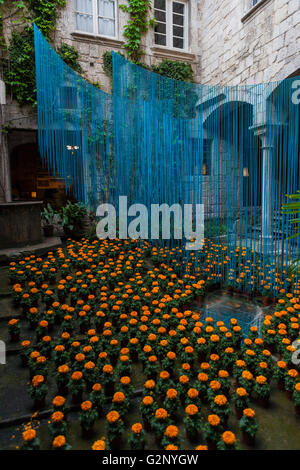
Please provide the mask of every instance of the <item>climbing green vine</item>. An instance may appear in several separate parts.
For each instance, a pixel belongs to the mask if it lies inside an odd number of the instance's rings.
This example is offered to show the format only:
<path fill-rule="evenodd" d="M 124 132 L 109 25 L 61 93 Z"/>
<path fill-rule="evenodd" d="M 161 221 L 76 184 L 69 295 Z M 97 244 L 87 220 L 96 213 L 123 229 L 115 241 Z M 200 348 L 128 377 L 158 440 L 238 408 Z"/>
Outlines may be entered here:
<path fill-rule="evenodd" d="M 16 26 L 18 26 L 17 30 L 12 33 L 10 42 L 5 53 L 3 41 L 2 42 L 2 51 L 5 55 L 3 71 L 5 83 L 16 100 L 22 105 L 36 106 L 36 88 L 35 79 L 33 21 L 49 41 L 51 32 L 55 30 L 59 8 L 64 7 L 67 0 L 26 0 L 26 2 L 17 0 L 12 3 L 18 12 Z M 81 72 L 81 68 L 78 62 L 78 53 L 73 47 L 66 44 L 62 44 L 58 49 L 58 53 L 66 63 L 78 72 Z M 3 0 L 0 0 L 0 7 L 3 7 Z M 22 24 L 22 28 L 20 30 L 18 24 Z M 2 10 L 1 17 L 5 15 Z"/>
<path fill-rule="evenodd" d="M 146 33 L 149 29 L 149 28 L 154 26 L 155 22 L 154 18 L 149 18 L 149 12 L 151 9 L 151 0 L 128 0 L 128 5 L 121 4 L 120 7 L 123 11 L 129 14 L 130 19 L 124 29 L 124 36 L 127 40 L 124 46 L 127 52 L 128 58 L 135 63 L 139 63 L 142 56 L 143 56 L 144 52 L 141 47 L 141 43 L 142 35 Z"/>

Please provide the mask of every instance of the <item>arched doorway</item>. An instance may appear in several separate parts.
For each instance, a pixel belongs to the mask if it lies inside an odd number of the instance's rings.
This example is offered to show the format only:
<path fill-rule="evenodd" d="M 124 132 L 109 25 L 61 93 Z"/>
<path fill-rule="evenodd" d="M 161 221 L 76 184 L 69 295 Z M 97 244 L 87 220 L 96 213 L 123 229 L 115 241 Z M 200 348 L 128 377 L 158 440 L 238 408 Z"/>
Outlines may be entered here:
<path fill-rule="evenodd" d="M 43 166 L 37 143 L 32 142 L 19 145 L 13 148 L 10 158 L 12 197 L 13 201 L 23 201 L 38 200 L 42 201 L 46 204 L 50 203 L 53 208 L 58 208 L 64 205 L 68 199 L 72 199 L 69 195 L 67 196 L 65 191 L 65 187 L 62 179 L 58 177 L 54 177 L 50 171 Z"/>

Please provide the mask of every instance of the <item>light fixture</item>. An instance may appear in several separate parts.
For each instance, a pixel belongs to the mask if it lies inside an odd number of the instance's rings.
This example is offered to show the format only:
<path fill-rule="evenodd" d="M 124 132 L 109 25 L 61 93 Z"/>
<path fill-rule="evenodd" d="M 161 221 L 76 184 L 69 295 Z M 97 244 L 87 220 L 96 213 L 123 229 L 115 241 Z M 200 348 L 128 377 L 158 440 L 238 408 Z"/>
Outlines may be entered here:
<path fill-rule="evenodd" d="M 79 148 L 79 146 L 75 145 L 74 146 L 70 145 L 66 145 L 66 149 L 72 152 L 72 156 L 73 155 L 75 150 L 76 152 Z"/>
<path fill-rule="evenodd" d="M 247 167 L 244 167 L 243 170 L 243 177 L 249 177 L 249 171 Z"/>
<path fill-rule="evenodd" d="M 35 192 L 31 192 L 31 196 L 32 198 L 36 198 L 37 197 L 37 193 L 34 191 Z"/>
<path fill-rule="evenodd" d="M 205 175 L 207 174 L 207 168 L 205 162 L 202 167 L 202 174 Z"/>

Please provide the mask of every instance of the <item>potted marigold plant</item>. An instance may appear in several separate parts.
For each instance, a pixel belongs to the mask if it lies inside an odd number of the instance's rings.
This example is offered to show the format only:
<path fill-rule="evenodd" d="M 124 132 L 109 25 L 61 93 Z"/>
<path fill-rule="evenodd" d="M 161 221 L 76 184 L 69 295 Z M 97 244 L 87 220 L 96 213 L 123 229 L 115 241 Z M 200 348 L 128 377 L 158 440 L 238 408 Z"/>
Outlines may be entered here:
<path fill-rule="evenodd" d="M 242 387 L 237 387 L 239 388 L 236 388 L 232 395 L 232 400 L 235 406 L 236 415 L 238 419 L 242 419 L 241 418 L 243 414 L 243 410 L 248 407 L 249 407 L 250 401 L 249 395 L 246 389 Z"/>
<path fill-rule="evenodd" d="M 254 386 L 253 391 L 257 400 L 260 404 L 262 407 L 267 408 L 269 404 L 270 392 L 270 386 L 268 382 L 266 377 L 262 375 L 261 375 L 257 377 L 256 377 Z"/>
<path fill-rule="evenodd" d="M 105 397 L 103 389 L 101 384 L 100 383 L 96 383 L 92 386 L 92 390 L 89 397 L 93 405 L 93 407 L 97 409 L 99 416 L 103 411 L 103 407 L 105 403 Z"/>
<path fill-rule="evenodd" d="M 66 438 L 64 435 L 59 435 L 55 437 L 52 442 L 52 446 L 53 450 L 71 450 L 72 446 L 67 443 Z"/>
<path fill-rule="evenodd" d="M 255 444 L 255 437 L 257 432 L 258 426 L 257 422 L 256 421 L 255 414 L 254 410 L 250 408 L 247 408 L 243 410 L 243 415 L 240 421 L 239 425 L 243 435 L 243 440 L 246 445 L 250 446 L 254 446 Z"/>
<path fill-rule="evenodd" d="M 21 359 L 21 363 L 23 367 L 26 367 L 28 364 L 29 356 L 33 349 L 32 350 L 31 342 L 28 340 L 23 340 L 21 344 L 21 349 L 19 353 Z"/>
<path fill-rule="evenodd" d="M 121 378 L 120 376 L 120 381 L 118 385 L 117 386 L 117 390 L 122 392 L 127 396 L 129 400 L 133 397 L 134 392 L 134 388 L 132 384 L 131 385 L 131 380 L 129 376 L 122 376 Z"/>
<path fill-rule="evenodd" d="M 32 378 L 32 379 L 31 383 L 29 387 L 29 393 L 31 397 L 34 401 L 34 405 L 35 409 L 40 409 L 44 408 L 46 396 L 48 392 L 48 387 L 45 383 L 45 378 L 41 375 L 37 375 Z"/>
<path fill-rule="evenodd" d="M 67 424 L 64 418 L 64 413 L 60 411 L 55 411 L 51 416 L 50 421 L 48 425 L 49 430 L 52 437 L 52 439 L 56 436 L 58 435 L 65 434 L 67 430 Z"/>
<path fill-rule="evenodd" d="M 62 412 L 65 416 L 66 410 L 67 412 L 66 402 L 66 398 L 62 396 L 58 395 L 56 396 L 55 396 L 52 402 L 53 408 L 53 412 L 58 411 Z"/>
<path fill-rule="evenodd" d="M 178 393 L 176 389 L 172 388 L 170 388 L 166 393 L 165 400 L 164 398 L 163 406 L 167 411 L 171 418 L 177 421 L 178 417 L 177 413 L 180 408 L 180 401 L 178 397 Z"/>
<path fill-rule="evenodd" d="M 71 392 L 72 396 L 72 399 L 73 403 L 78 404 L 82 402 L 82 396 L 86 386 L 85 387 L 85 382 L 83 378 L 83 373 L 80 371 L 74 371 L 71 376 L 71 378 L 69 384 L 69 388 Z"/>
<path fill-rule="evenodd" d="M 288 398 L 292 399 L 293 391 L 294 393 L 295 386 L 297 382 L 299 374 L 297 370 L 295 369 L 289 369 L 287 372 L 285 379 L 285 388 Z"/>
<path fill-rule="evenodd" d="M 92 433 L 93 435 L 93 430 L 94 424 L 98 417 L 98 413 L 96 409 L 93 406 L 92 402 L 88 400 L 87 400 L 82 403 L 81 404 L 81 411 L 79 415 L 79 420 L 82 430 L 82 435 L 85 437 L 90 437 Z"/>
<path fill-rule="evenodd" d="M 124 424 L 119 414 L 116 410 L 112 410 L 107 414 L 106 419 L 106 425 L 107 437 L 110 447 L 110 449 L 117 449 L 120 445 L 121 436 L 124 430 Z"/>
<path fill-rule="evenodd" d="M 205 403 L 207 402 L 207 390 L 208 386 L 207 384 L 209 377 L 207 373 L 201 372 L 200 372 L 197 377 L 198 380 L 196 381 L 194 385 L 197 390 L 199 391 L 199 395 L 202 402 Z"/>
<path fill-rule="evenodd" d="M 190 404 L 192 405 L 188 405 L 185 409 L 185 413 L 184 422 L 187 438 L 192 442 L 197 442 L 197 441 L 199 437 L 199 430 L 201 427 L 202 420 L 201 417 L 198 407 L 196 405 Z"/>
<path fill-rule="evenodd" d="M 300 416 L 300 382 L 299 382 L 295 385 L 293 395 L 292 397 L 295 409 L 295 412 L 297 416 Z"/>
<path fill-rule="evenodd" d="M 227 423 L 230 413 L 230 408 L 227 397 L 222 394 L 220 394 L 215 396 L 213 400 L 210 404 L 212 411 L 219 416 L 221 420 L 224 427 L 228 424 Z"/>
<path fill-rule="evenodd" d="M 167 412 L 164 408 L 158 408 L 155 412 L 154 416 L 152 418 L 151 423 L 151 427 L 155 435 L 156 441 L 159 445 L 160 445 L 164 432 L 169 423 L 169 416 Z"/>
<path fill-rule="evenodd" d="M 216 450 L 217 448 L 217 444 L 219 440 L 221 432 L 223 429 L 219 416 L 215 414 L 209 414 L 207 422 L 204 426 L 204 430 L 203 434 L 206 441 L 207 441 L 208 447 L 211 450 Z"/>
<path fill-rule="evenodd" d="M 101 383 L 104 387 L 105 395 L 109 396 L 113 395 L 114 389 L 114 369 L 112 365 L 110 364 L 105 364 L 102 368 L 101 381 Z"/>
<path fill-rule="evenodd" d="M 275 368 L 274 377 L 276 381 L 277 379 L 277 384 L 279 389 L 282 390 L 284 389 L 284 385 L 286 373 L 287 366 L 286 362 L 282 361 L 278 361 L 277 363 L 277 367 Z"/>
<path fill-rule="evenodd" d="M 18 319 L 12 318 L 14 319 L 9 320 L 8 325 L 8 329 L 10 337 L 10 341 L 12 342 L 16 342 L 20 340 L 20 326 L 19 319 Z"/>
<path fill-rule="evenodd" d="M 40 446 L 40 442 L 37 436 L 36 430 L 34 429 L 29 429 L 25 431 L 22 434 L 23 441 L 21 447 L 22 450 L 39 450 Z"/>
<path fill-rule="evenodd" d="M 178 427 L 174 425 L 170 425 L 165 429 L 164 434 L 162 440 L 162 447 L 165 449 L 170 446 L 176 446 L 178 450 L 180 444 L 179 433 Z"/>
<path fill-rule="evenodd" d="M 68 393 L 69 375 L 69 366 L 66 364 L 62 364 L 57 368 L 56 381 L 58 390 L 60 394 L 65 395 Z"/>
<path fill-rule="evenodd" d="M 113 397 L 112 402 L 115 410 L 119 412 L 120 416 L 123 420 L 129 409 L 130 403 L 128 399 L 123 392 L 119 391 L 113 395 Z"/>
<path fill-rule="evenodd" d="M 152 396 L 148 395 L 144 396 L 140 405 L 140 409 L 143 420 L 145 430 L 148 431 L 151 429 L 151 423 L 154 412 L 155 406 L 154 400 Z"/>
<path fill-rule="evenodd" d="M 218 442 L 217 446 L 218 450 L 235 450 L 237 449 L 236 444 L 236 437 L 234 433 L 230 431 L 224 431 L 222 435 L 220 440 Z"/>
<path fill-rule="evenodd" d="M 128 439 L 128 443 L 130 447 L 131 450 L 144 450 L 146 442 L 145 438 L 145 434 L 141 423 L 136 423 L 131 426 L 131 431 L 129 434 Z"/>
<path fill-rule="evenodd" d="M 159 363 L 156 355 L 150 355 L 144 367 L 144 373 L 148 379 L 155 379 L 159 370 Z"/>

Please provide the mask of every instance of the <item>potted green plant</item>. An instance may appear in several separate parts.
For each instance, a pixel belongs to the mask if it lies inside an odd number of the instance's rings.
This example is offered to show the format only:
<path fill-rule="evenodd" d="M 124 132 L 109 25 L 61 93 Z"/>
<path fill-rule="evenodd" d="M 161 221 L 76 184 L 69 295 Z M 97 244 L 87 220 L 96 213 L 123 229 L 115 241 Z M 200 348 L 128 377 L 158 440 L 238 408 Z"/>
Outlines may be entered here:
<path fill-rule="evenodd" d="M 62 208 L 61 213 L 62 224 L 66 237 L 74 237 L 82 235 L 83 227 L 83 221 L 86 214 L 86 210 L 85 206 L 81 203 L 73 203 L 70 201 L 68 201 L 65 207 Z"/>
<path fill-rule="evenodd" d="M 254 446 L 255 444 L 255 436 L 257 432 L 258 426 L 258 425 L 255 418 L 255 414 L 254 410 L 250 408 L 247 408 L 243 410 L 243 415 L 240 421 L 240 428 L 242 432 L 243 437 L 243 441 L 246 445 L 250 446 Z"/>
<path fill-rule="evenodd" d="M 41 211 L 41 218 L 43 222 L 43 230 L 45 237 L 49 237 L 53 236 L 54 226 L 54 221 L 55 217 L 57 214 L 57 212 L 53 210 L 52 206 L 48 203 L 46 207 Z"/>

